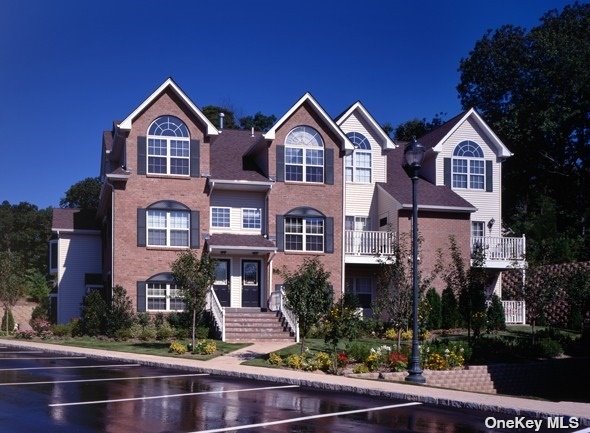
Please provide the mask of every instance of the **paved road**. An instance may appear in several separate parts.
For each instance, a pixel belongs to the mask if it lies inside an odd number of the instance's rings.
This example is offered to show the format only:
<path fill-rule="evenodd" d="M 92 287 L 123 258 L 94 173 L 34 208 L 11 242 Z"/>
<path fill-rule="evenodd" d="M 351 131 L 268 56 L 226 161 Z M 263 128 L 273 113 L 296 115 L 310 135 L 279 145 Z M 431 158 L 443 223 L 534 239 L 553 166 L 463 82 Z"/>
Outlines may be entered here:
<path fill-rule="evenodd" d="M 46 351 L 3 347 L 0 341 L 0 431 L 10 433 L 110 432 L 114 433 L 149 432 L 224 432 L 228 431 L 303 432 L 458 432 L 462 433 L 499 431 L 503 429 L 489 428 L 494 419 L 510 420 L 515 418 L 476 411 L 445 409 L 407 400 L 361 396 L 349 393 L 325 391 L 302 386 L 224 377 L 170 368 L 150 367 L 131 362 L 100 360 L 82 355 L 53 354 Z M 541 432 L 558 430 L 548 428 L 546 420 L 541 419 Z M 564 432 L 583 430 L 579 428 L 559 430 Z M 515 431 L 536 431 L 533 427 Z"/>

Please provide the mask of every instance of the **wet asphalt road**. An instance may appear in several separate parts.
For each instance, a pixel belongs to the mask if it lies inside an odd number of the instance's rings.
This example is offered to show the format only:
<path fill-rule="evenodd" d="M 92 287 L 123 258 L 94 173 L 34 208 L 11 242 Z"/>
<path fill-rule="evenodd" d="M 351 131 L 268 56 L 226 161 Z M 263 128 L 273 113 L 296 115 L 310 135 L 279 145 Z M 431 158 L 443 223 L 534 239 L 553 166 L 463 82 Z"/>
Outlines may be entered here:
<path fill-rule="evenodd" d="M 246 380 L 239 380 L 176 370 L 97 360 L 83 357 L 61 356 L 36 351 L 0 348 L 0 433 L 71 433 L 110 432 L 114 433 L 157 432 L 237 431 L 245 432 L 384 432 L 464 433 L 498 431 L 486 427 L 485 420 L 490 414 L 473 411 L 445 409 L 407 401 L 375 398 L 343 393 L 325 392 L 292 385 Z M 541 432 L 551 431 L 542 427 Z M 528 432 L 534 429 L 519 429 Z"/>

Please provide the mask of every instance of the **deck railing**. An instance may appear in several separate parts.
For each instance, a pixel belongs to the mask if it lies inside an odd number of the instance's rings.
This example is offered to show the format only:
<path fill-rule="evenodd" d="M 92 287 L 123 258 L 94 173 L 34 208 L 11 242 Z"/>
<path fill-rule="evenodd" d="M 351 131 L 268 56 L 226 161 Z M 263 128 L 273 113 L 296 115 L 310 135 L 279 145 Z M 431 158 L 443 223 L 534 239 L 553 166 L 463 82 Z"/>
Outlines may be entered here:
<path fill-rule="evenodd" d="M 221 334 L 221 340 L 225 342 L 225 310 L 221 305 L 217 296 L 212 286 L 208 292 L 209 301 L 208 303 L 217 327 Z"/>
<path fill-rule="evenodd" d="M 525 259 L 526 251 L 526 239 L 524 236 L 520 237 L 494 237 L 486 236 L 484 237 L 472 237 L 471 249 L 473 254 L 476 249 L 481 248 L 486 260 L 497 261 L 521 261 Z"/>
<path fill-rule="evenodd" d="M 345 230 L 345 254 L 350 255 L 389 255 L 393 254 L 394 250 L 395 233 L 386 231 L 373 231 Z"/>
<path fill-rule="evenodd" d="M 502 303 L 504 309 L 505 317 L 505 324 L 526 324 L 526 308 L 525 301 L 503 300 Z"/>
<path fill-rule="evenodd" d="M 294 313 L 286 306 L 285 301 L 285 293 L 283 288 L 281 288 L 279 294 L 279 301 L 278 306 L 279 310 L 295 334 L 295 339 L 298 343 L 300 340 L 298 321 Z"/>

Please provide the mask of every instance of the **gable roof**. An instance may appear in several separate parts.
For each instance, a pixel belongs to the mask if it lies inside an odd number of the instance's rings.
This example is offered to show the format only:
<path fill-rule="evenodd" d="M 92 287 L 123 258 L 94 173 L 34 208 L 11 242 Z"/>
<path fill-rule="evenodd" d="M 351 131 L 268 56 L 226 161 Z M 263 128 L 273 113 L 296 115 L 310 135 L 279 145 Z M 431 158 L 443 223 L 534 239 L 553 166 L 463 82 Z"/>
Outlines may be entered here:
<path fill-rule="evenodd" d="M 219 131 L 217 129 L 198 108 L 171 78 L 169 78 L 163 83 L 147 98 L 130 114 L 121 122 L 118 125 L 119 128 L 126 130 L 130 130 L 132 125 L 132 121 L 149 105 L 167 89 L 169 88 L 173 90 L 177 95 L 206 126 L 206 134 L 210 136 L 218 135 Z"/>
<path fill-rule="evenodd" d="M 350 141 L 339 127 L 313 97 L 308 91 L 274 124 L 272 128 L 263 135 L 264 139 L 271 140 L 275 139 L 276 130 L 290 118 L 290 116 L 307 101 L 316 112 L 326 123 L 330 128 L 341 140 L 343 145 L 342 150 L 348 153 L 353 151 L 354 147 Z"/>
<path fill-rule="evenodd" d="M 382 127 L 378 124 L 362 104 L 360 101 L 357 101 L 346 110 L 340 115 L 336 119 L 336 123 L 338 126 L 342 126 L 342 123 L 355 111 L 359 112 L 362 117 L 367 121 L 378 135 L 381 140 L 377 140 L 384 150 L 391 149 L 395 149 L 397 146 L 389 136 L 385 132 Z"/>
<path fill-rule="evenodd" d="M 484 133 L 490 140 L 496 151 L 497 157 L 506 158 L 513 155 L 477 112 L 474 108 L 472 108 L 454 117 L 439 127 L 419 138 L 419 140 L 425 147 L 430 148 L 437 153 L 442 150 L 442 144 L 470 117 L 478 124 Z"/>
<path fill-rule="evenodd" d="M 261 133 L 256 131 L 253 137 L 250 131 L 240 130 L 226 130 L 212 140 L 210 148 L 210 177 L 213 179 L 232 180 L 269 182 L 269 180 L 263 173 L 260 167 L 257 166 L 254 160 L 254 156 L 248 154 L 248 150 L 261 141 L 265 141 Z"/>
<path fill-rule="evenodd" d="M 477 210 L 472 204 L 457 194 L 450 188 L 444 185 L 438 186 L 431 183 L 426 180 L 421 178 L 417 183 L 418 209 L 436 210 L 454 212 L 473 212 Z M 399 148 L 387 154 L 387 183 L 378 183 L 378 185 L 402 205 L 402 208 L 412 208 L 412 182 L 410 178 L 406 173 L 403 166 L 404 162 L 403 148 Z"/>

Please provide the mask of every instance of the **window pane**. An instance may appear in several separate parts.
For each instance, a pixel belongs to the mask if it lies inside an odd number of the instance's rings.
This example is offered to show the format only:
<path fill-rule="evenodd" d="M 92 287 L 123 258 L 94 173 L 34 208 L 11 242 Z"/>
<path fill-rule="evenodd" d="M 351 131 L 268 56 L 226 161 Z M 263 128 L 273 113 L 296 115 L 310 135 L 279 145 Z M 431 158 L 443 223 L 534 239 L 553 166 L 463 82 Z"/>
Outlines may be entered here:
<path fill-rule="evenodd" d="M 369 153 L 363 152 L 358 152 L 358 151 L 354 153 L 356 158 L 355 165 L 358 167 L 366 168 L 370 168 L 371 166 L 371 156 Z"/>
<path fill-rule="evenodd" d="M 302 166 L 294 165 L 286 165 L 285 170 L 285 179 L 288 181 L 303 181 L 303 168 Z"/>
<path fill-rule="evenodd" d="M 173 246 L 188 246 L 188 230 L 180 231 L 174 231 L 174 230 L 170 232 L 170 245 Z"/>
<path fill-rule="evenodd" d="M 170 300 L 170 310 L 175 311 L 181 311 L 185 310 L 185 303 L 183 298 L 175 298 L 171 297 Z"/>
<path fill-rule="evenodd" d="M 226 208 L 212 208 L 212 227 L 230 227 L 230 209 Z"/>
<path fill-rule="evenodd" d="M 323 234 L 323 218 L 307 218 L 306 221 L 306 233 L 321 234 Z"/>
<path fill-rule="evenodd" d="M 288 146 L 285 150 L 285 163 L 288 164 L 303 164 L 303 149 L 293 148 L 288 148 Z"/>
<path fill-rule="evenodd" d="M 467 160 L 457 159 L 453 159 L 453 172 L 456 173 L 467 173 Z"/>
<path fill-rule="evenodd" d="M 302 235 L 298 235 L 286 234 L 285 239 L 285 249 L 287 250 L 302 251 L 303 249 L 303 237 Z"/>
<path fill-rule="evenodd" d="M 355 181 L 358 182 L 366 183 L 370 183 L 371 179 L 371 169 L 362 168 L 357 168 L 356 173 L 356 177 Z"/>
<path fill-rule="evenodd" d="M 457 174 L 453 174 L 453 187 L 456 188 L 467 188 L 467 175 Z"/>
<path fill-rule="evenodd" d="M 167 141 L 163 139 L 148 139 L 148 155 L 153 156 L 167 156 Z"/>
<path fill-rule="evenodd" d="M 171 174 L 186 175 L 190 174 L 189 173 L 189 159 L 187 159 L 171 158 L 170 163 L 171 164 L 170 171 Z"/>
<path fill-rule="evenodd" d="M 323 236 L 309 235 L 306 238 L 306 250 L 309 251 L 323 251 Z"/>
<path fill-rule="evenodd" d="M 147 240 L 148 245 L 163 246 L 167 245 L 166 244 L 166 230 L 162 230 L 148 229 L 148 242 Z"/>
<path fill-rule="evenodd" d="M 174 157 L 189 157 L 189 142 L 187 141 L 174 140 L 170 140 L 170 155 Z"/>
<path fill-rule="evenodd" d="M 473 189 L 479 189 L 483 190 L 484 188 L 484 176 L 476 175 L 472 175 L 470 178 L 470 188 Z"/>
<path fill-rule="evenodd" d="M 170 229 L 189 229 L 189 213 L 184 211 L 171 211 L 170 214 Z"/>
<path fill-rule="evenodd" d="M 473 160 L 471 161 L 470 162 L 470 172 L 473 174 L 479 174 L 483 175 L 484 173 L 484 161 L 482 160 Z"/>
<path fill-rule="evenodd" d="M 287 217 L 285 220 L 285 232 L 288 233 L 303 233 L 303 219 L 299 218 Z"/>
<path fill-rule="evenodd" d="M 215 280 L 214 284 L 219 285 L 226 285 L 228 281 L 228 270 L 227 268 L 228 262 L 224 261 L 217 261 L 215 265 Z"/>
<path fill-rule="evenodd" d="M 306 181 L 309 182 L 317 182 L 322 183 L 323 181 L 323 167 L 308 166 L 306 170 Z"/>
<path fill-rule="evenodd" d="M 166 228 L 166 211 L 152 210 L 147 210 L 147 224 L 149 228 Z"/>
<path fill-rule="evenodd" d="M 323 166 L 324 162 L 323 161 L 323 154 L 324 154 L 323 150 L 307 149 L 306 152 L 306 164 L 316 165 L 321 166 Z"/>
<path fill-rule="evenodd" d="M 347 181 L 351 182 L 353 179 L 353 168 L 349 167 L 346 167 L 346 181 Z"/>
<path fill-rule="evenodd" d="M 243 209 L 243 220 L 242 224 L 243 228 L 254 229 L 261 229 L 261 214 L 260 209 Z"/>
<path fill-rule="evenodd" d="M 158 157 L 150 157 L 152 156 L 148 157 L 148 172 L 151 173 L 162 174 L 166 174 L 166 158 Z"/>

